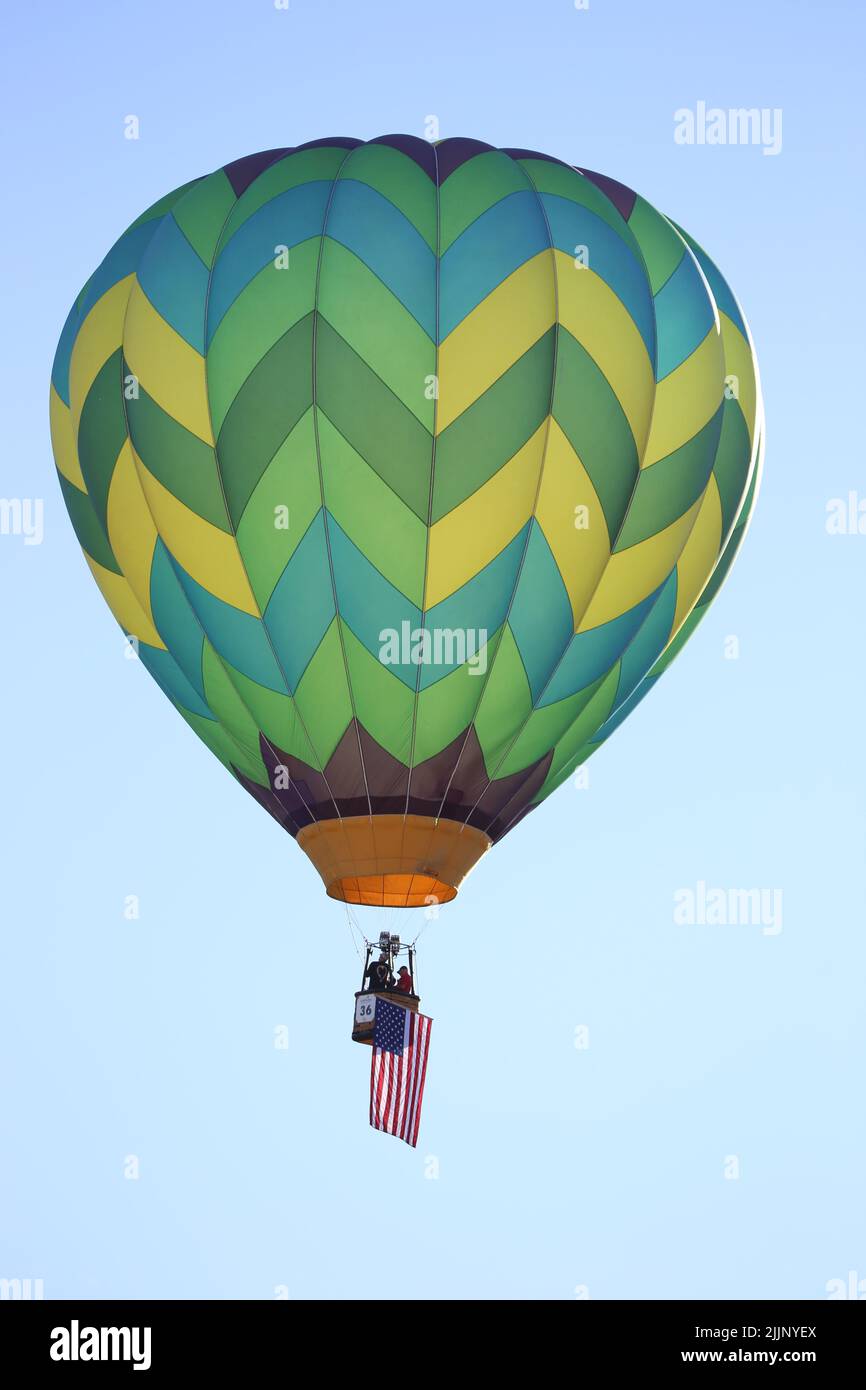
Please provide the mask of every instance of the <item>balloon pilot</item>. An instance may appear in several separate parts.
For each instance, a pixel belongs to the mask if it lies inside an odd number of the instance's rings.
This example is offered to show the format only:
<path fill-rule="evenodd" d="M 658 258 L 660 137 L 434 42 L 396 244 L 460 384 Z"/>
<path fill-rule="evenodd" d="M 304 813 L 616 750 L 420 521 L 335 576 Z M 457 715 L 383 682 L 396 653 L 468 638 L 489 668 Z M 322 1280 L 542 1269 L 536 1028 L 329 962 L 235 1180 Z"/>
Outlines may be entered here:
<path fill-rule="evenodd" d="M 381 951 L 378 960 L 368 965 L 364 974 L 364 981 L 368 992 L 385 991 L 394 988 L 394 978 L 391 968 L 390 960 L 387 952 Z"/>

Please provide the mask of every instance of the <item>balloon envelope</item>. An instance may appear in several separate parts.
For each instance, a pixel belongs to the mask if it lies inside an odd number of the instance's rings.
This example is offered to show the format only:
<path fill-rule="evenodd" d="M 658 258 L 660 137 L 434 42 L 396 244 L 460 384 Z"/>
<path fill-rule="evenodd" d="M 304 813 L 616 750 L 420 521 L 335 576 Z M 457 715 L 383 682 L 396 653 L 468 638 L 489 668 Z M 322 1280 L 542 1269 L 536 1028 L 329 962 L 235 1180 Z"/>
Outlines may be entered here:
<path fill-rule="evenodd" d="M 52 442 L 67 508 L 94 578 L 150 673 L 194 731 L 309 854 L 334 898 L 403 906 L 450 898 L 477 859 L 573 772 L 636 706 L 692 631 L 731 565 L 755 499 L 762 446 L 762 407 L 751 339 L 735 299 L 716 267 L 689 236 L 619 182 L 531 151 L 495 149 L 476 141 L 389 136 L 369 142 L 338 138 L 242 158 L 165 196 L 126 230 L 78 296 L 57 348 L 51 391 Z"/>

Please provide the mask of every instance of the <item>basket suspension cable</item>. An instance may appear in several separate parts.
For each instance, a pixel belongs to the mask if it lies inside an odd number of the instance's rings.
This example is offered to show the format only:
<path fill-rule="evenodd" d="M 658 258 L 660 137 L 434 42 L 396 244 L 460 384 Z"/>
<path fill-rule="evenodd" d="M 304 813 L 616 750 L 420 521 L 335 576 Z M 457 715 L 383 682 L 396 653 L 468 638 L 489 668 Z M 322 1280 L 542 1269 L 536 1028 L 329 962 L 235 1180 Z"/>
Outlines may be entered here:
<path fill-rule="evenodd" d="M 358 922 L 356 914 L 350 904 L 344 902 L 347 924 L 356 953 L 364 966 L 366 980 L 366 972 L 371 957 L 375 950 L 386 951 L 390 967 L 393 971 L 399 955 L 405 952 L 408 957 L 410 975 L 413 985 L 413 992 L 418 995 L 417 976 L 417 944 L 429 924 L 429 917 L 412 941 L 403 941 L 397 932 L 393 932 L 384 926 L 377 941 L 369 940 Z M 396 924 L 397 914 L 395 910 L 385 909 L 385 917 L 388 922 Z M 363 955 L 358 942 L 359 937 L 366 949 L 366 961 Z M 388 940 L 383 944 L 383 937 Z"/>
<path fill-rule="evenodd" d="M 370 945 L 361 931 L 348 904 L 344 904 L 346 911 L 347 925 L 350 932 L 350 938 L 358 956 L 359 960 L 363 960 L 362 954 L 356 938 L 356 933 L 362 937 L 366 946 Z"/>
<path fill-rule="evenodd" d="M 431 919 L 427 919 L 416 935 L 411 944 L 414 947 L 427 928 Z"/>
<path fill-rule="evenodd" d="M 350 934 L 350 940 L 358 956 L 359 960 L 362 959 L 360 949 L 353 933 L 351 923 L 347 917 L 347 924 Z"/>
<path fill-rule="evenodd" d="M 414 942 L 408 946 L 409 958 L 410 979 L 412 986 L 412 991 L 417 997 L 420 993 L 418 985 L 417 972 L 417 955 Z"/>
<path fill-rule="evenodd" d="M 354 910 L 350 908 L 351 917 L 356 931 L 361 937 L 367 947 L 372 947 L 374 943 L 367 938 L 358 921 L 357 916 Z"/>

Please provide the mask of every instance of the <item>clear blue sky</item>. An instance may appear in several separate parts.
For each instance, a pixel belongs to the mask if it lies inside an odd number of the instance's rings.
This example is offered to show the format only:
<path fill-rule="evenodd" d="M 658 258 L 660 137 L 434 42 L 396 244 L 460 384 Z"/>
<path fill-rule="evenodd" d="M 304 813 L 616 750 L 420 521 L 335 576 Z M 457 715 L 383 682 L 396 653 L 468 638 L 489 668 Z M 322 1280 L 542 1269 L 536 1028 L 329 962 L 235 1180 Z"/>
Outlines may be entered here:
<path fill-rule="evenodd" d="M 95 0 L 84 6 L 18 6 L 6 15 L 2 84 L 5 173 L 2 496 L 45 499 L 44 543 L 0 535 L 5 675 L 0 691 L 5 776 L 0 974 L 0 1277 L 43 1278 L 46 1296 L 272 1297 L 278 1285 L 299 1297 L 395 1297 L 572 1298 L 581 1285 L 595 1298 L 824 1297 L 828 1279 L 866 1276 L 864 1197 L 864 787 L 862 602 L 866 536 L 827 534 L 827 502 L 866 489 L 863 454 L 863 8 L 853 2 L 592 0 L 586 13 L 567 0 L 437 0 L 436 5 L 310 0 L 146 0 L 130 8 Z M 707 621 L 650 697 L 590 764 L 590 788 L 564 787 L 499 847 L 422 938 L 421 989 L 436 1026 L 418 1151 L 367 1128 L 367 1054 L 348 1040 L 358 965 L 345 920 L 296 846 L 229 778 L 134 661 L 89 576 L 61 504 L 48 441 L 47 388 L 55 342 L 72 299 L 119 232 L 164 191 L 250 151 L 335 134 L 423 133 L 429 114 L 446 134 L 540 149 L 622 179 L 687 228 L 720 264 L 749 316 L 762 370 L 768 424 L 765 487 L 741 557 Z M 783 150 L 676 145 L 673 112 L 698 103 L 782 108 Z M 783 929 L 676 925 L 673 894 L 701 882 L 726 888 L 781 888 Z M 376 1191 L 407 1259 L 384 1261 L 364 1225 Z M 123 139 L 126 115 L 140 117 L 140 141 Z M 124 900 L 139 896 L 140 920 L 125 920 Z M 289 1049 L 272 1045 L 278 1025 L 289 1025 Z M 125 1156 L 138 1156 L 140 1177 L 124 1178 Z"/>

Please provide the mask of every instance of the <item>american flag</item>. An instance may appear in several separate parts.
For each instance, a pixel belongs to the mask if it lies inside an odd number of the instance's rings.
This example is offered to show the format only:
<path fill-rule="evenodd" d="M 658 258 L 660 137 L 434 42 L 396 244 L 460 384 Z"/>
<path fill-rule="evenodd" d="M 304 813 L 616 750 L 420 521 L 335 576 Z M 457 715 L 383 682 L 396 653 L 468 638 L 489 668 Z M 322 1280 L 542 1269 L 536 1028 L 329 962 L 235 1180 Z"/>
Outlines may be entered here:
<path fill-rule="evenodd" d="M 399 1137 L 414 1148 L 417 1142 L 432 1022 L 429 1018 L 377 997 L 372 1052 L 371 1079 L 370 1122 L 374 1128 Z"/>

